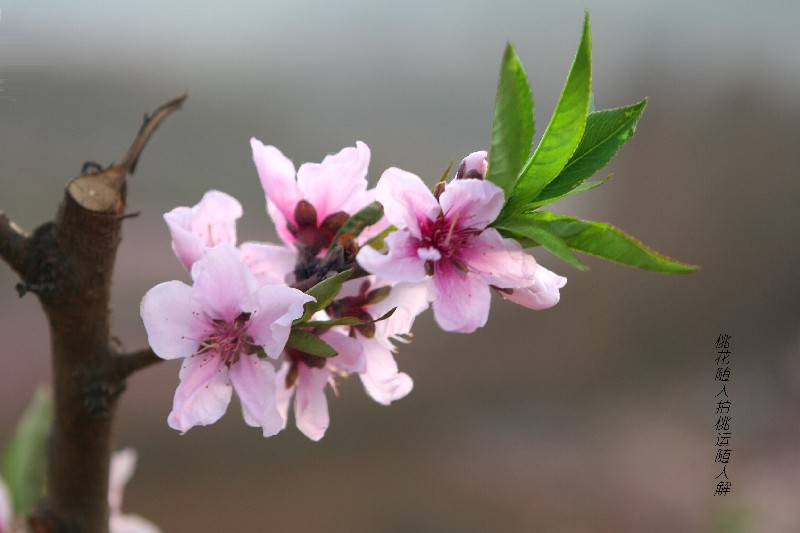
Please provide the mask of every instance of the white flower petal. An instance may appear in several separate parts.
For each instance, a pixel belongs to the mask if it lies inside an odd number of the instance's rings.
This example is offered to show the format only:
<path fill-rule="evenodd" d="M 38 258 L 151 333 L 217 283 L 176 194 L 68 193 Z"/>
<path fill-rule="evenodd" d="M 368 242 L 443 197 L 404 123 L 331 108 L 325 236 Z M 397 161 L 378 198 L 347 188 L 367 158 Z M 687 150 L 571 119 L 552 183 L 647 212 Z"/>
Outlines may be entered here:
<path fill-rule="evenodd" d="M 302 194 L 295 180 L 295 168 L 292 162 L 287 158 L 275 146 L 267 146 L 257 139 L 251 138 L 251 145 L 253 157 L 267 200 L 268 211 L 274 222 L 278 233 L 281 238 L 287 245 L 291 245 L 295 240 L 286 227 L 287 220 L 292 220 L 295 207 L 302 198 Z"/>
<path fill-rule="evenodd" d="M 376 186 L 376 199 L 383 205 L 385 216 L 389 222 L 399 229 L 407 229 L 411 235 L 418 239 L 421 237 L 420 224 L 427 220 L 434 221 L 441 212 L 439 204 L 429 189 L 419 177 L 409 172 L 396 168 L 389 168 L 383 174 Z"/>
<path fill-rule="evenodd" d="M 276 245 L 267 243 L 245 242 L 240 247 L 242 261 L 254 275 L 259 286 L 268 285 L 284 285 L 293 277 L 293 273 L 297 259 L 297 249 L 286 246 Z"/>
<path fill-rule="evenodd" d="M 0 532 L 4 533 L 10 531 L 11 523 L 13 518 L 12 511 L 11 497 L 7 487 L 2 478 L 0 478 Z"/>
<path fill-rule="evenodd" d="M 456 226 L 462 228 L 483 229 L 495 220 L 499 214 L 504 204 L 504 195 L 502 189 L 493 183 L 486 181 L 469 179 L 449 181 L 439 199 L 442 211 L 447 220 L 452 220 L 457 215 Z"/>
<path fill-rule="evenodd" d="M 210 248 L 205 250 L 202 258 L 193 264 L 192 271 L 194 297 L 200 302 L 205 315 L 214 320 L 223 320 L 231 324 L 241 313 L 251 312 L 255 309 L 256 302 L 252 294 L 257 286 L 256 279 L 242 261 L 240 253 L 237 249 L 229 245 L 221 245 L 214 248 Z"/>
<path fill-rule="evenodd" d="M 172 236 L 172 248 L 178 258 L 188 270 L 194 262 L 200 258 L 204 249 L 224 243 L 232 245 L 236 245 L 236 220 L 242 216 L 242 207 L 236 199 L 225 193 L 215 190 L 211 190 L 206 193 L 198 204 L 190 208 L 186 207 L 178 207 L 165 214 L 164 218 Z"/>
<path fill-rule="evenodd" d="M 529 286 L 533 283 L 537 265 L 533 257 L 525 253 L 519 243 L 515 240 L 502 237 L 494 228 L 487 228 L 479 235 L 470 237 L 465 246 L 458 251 L 459 260 L 472 272 L 476 274 L 488 284 L 503 288 L 513 288 Z"/>
<path fill-rule="evenodd" d="M 270 362 L 259 359 L 256 355 L 244 355 L 230 368 L 230 380 L 241 402 L 246 421 L 262 428 L 264 437 L 274 436 L 284 427 L 284 421 L 276 406 L 276 394 L 275 371 Z"/>
<path fill-rule="evenodd" d="M 311 368 L 301 364 L 298 368 L 298 375 L 295 393 L 295 402 L 294 406 L 295 418 L 298 429 L 310 439 L 316 441 L 320 440 L 324 435 L 330 423 L 327 400 L 325 394 L 325 390 L 330 373 L 327 368 Z"/>
<path fill-rule="evenodd" d="M 388 248 L 388 254 L 383 254 L 370 247 L 362 247 L 357 256 L 357 261 L 366 271 L 376 275 L 381 278 L 392 281 L 420 281 L 426 277 L 425 264 L 426 260 L 418 254 L 419 245 L 417 240 L 404 230 L 393 232 L 386 237 L 385 241 Z"/>
<path fill-rule="evenodd" d="M 326 156 L 321 163 L 304 163 L 297 171 L 297 184 L 305 199 L 315 207 L 319 223 L 329 215 L 341 211 L 353 214 L 366 205 L 359 203 L 367 187 L 366 175 L 370 159 L 370 150 L 365 143 L 357 140 L 356 147 L 344 147 L 340 152 Z"/>
<path fill-rule="evenodd" d="M 386 405 L 407 395 L 413 389 L 413 382 L 407 374 L 399 372 L 391 349 L 376 338 L 368 339 L 361 338 L 366 360 L 364 371 L 359 376 L 368 394 L 377 402 Z"/>
<path fill-rule="evenodd" d="M 491 296 L 489 286 L 477 276 L 471 273 L 464 273 L 446 261 L 440 261 L 436 266 L 436 270 L 433 277 L 433 284 L 435 291 L 435 299 L 432 305 L 436 322 L 446 331 L 465 333 L 470 333 L 485 325 L 488 319 Z"/>
<path fill-rule="evenodd" d="M 148 342 L 158 356 L 164 359 L 173 359 L 187 357 L 197 352 L 200 343 L 207 338 L 211 331 L 210 324 L 205 320 L 201 304 L 193 296 L 193 289 L 180 281 L 170 281 L 155 286 L 146 293 L 141 303 L 140 312 L 148 337 Z"/>
<path fill-rule="evenodd" d="M 228 376 L 228 369 L 221 361 L 220 357 L 214 354 L 191 356 L 184 361 L 179 376 L 181 381 L 176 391 L 172 410 L 168 418 L 169 426 L 184 433 L 196 425 L 207 425 L 216 422 L 225 412 L 232 396 L 232 389 Z"/>
<path fill-rule="evenodd" d="M 255 295 L 258 307 L 252 314 L 247 327 L 247 333 L 252 337 L 255 344 L 264 347 L 267 355 L 275 359 L 279 357 L 284 348 L 290 332 L 292 322 L 303 315 L 304 309 L 304 304 L 314 300 L 314 298 L 296 289 L 277 285 L 267 285 L 258 289 Z"/>

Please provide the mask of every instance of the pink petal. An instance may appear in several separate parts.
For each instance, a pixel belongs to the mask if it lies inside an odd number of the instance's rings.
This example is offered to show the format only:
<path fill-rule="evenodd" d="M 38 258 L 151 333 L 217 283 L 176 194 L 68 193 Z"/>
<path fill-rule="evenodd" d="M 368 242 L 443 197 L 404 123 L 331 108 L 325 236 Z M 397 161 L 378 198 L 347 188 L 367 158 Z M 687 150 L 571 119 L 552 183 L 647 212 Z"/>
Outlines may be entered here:
<path fill-rule="evenodd" d="M 385 240 L 388 250 L 388 254 L 383 254 L 371 247 L 362 247 L 357 256 L 357 261 L 366 271 L 376 275 L 381 278 L 393 281 L 420 281 L 426 277 L 425 266 L 425 259 L 418 254 L 419 242 L 403 229 L 390 233 Z"/>
<path fill-rule="evenodd" d="M 503 207 L 504 199 L 503 191 L 492 182 L 470 179 L 456 180 L 447 183 L 445 190 L 439 198 L 442 210 L 446 219 L 452 221 L 455 216 L 459 216 L 456 222 L 457 227 L 462 228 L 483 229 L 495 220 Z"/>
<path fill-rule="evenodd" d="M 357 340 L 353 338 L 334 330 L 330 330 L 319 337 L 333 347 L 339 354 L 327 360 L 327 366 L 337 372 L 354 373 L 362 371 L 364 367 L 364 356 L 362 344 Z"/>
<path fill-rule="evenodd" d="M 238 250 L 228 245 L 221 245 L 214 248 L 206 249 L 202 258 L 193 265 L 191 273 L 194 281 L 194 296 L 201 303 L 204 313 L 213 320 L 219 319 L 231 323 L 239 314 L 254 311 L 256 303 L 252 295 L 257 286 L 254 276 L 247 268 L 242 261 Z"/>
<path fill-rule="evenodd" d="M 294 406 L 295 418 L 298 429 L 312 440 L 317 441 L 323 437 L 330 423 L 327 401 L 324 390 L 327 384 L 330 373 L 327 368 L 311 368 L 301 364 L 298 368 L 298 375 L 295 393 L 295 402 Z"/>
<path fill-rule="evenodd" d="M 413 382 L 407 374 L 399 372 L 394 357 L 390 348 L 382 343 L 377 338 L 369 339 L 361 338 L 366 358 L 365 369 L 359 375 L 367 393 L 376 401 L 384 405 L 388 405 L 393 401 L 405 396 L 413 389 Z"/>
<path fill-rule="evenodd" d="M 378 318 L 393 308 L 397 309 L 388 319 L 376 323 L 376 337 L 382 339 L 388 339 L 397 335 L 409 333 L 416 317 L 428 308 L 431 296 L 428 282 L 417 282 L 415 283 L 400 283 L 393 286 L 387 298 L 375 304 L 367 306 L 367 310 L 373 317 Z"/>
<path fill-rule="evenodd" d="M 435 220 L 441 211 L 438 203 L 432 193 L 418 176 L 397 168 L 389 168 L 383 174 L 376 187 L 376 199 L 384 206 L 385 218 L 398 229 L 407 229 L 411 235 L 418 239 L 421 237 L 420 222 L 426 220 Z"/>
<path fill-rule="evenodd" d="M 314 298 L 296 289 L 284 286 L 269 285 L 259 288 L 256 292 L 257 308 L 253 310 L 247 328 L 247 333 L 252 337 L 255 344 L 263 347 L 267 354 L 273 358 L 278 358 L 283 350 L 290 332 L 292 321 L 302 316 L 304 311 L 304 304 L 314 300 Z"/>
<path fill-rule="evenodd" d="M 111 514 L 109 524 L 109 529 L 110 533 L 161 533 L 161 530 L 153 523 L 135 514 Z"/>
<path fill-rule="evenodd" d="M 213 329 L 212 325 L 205 318 L 201 304 L 193 296 L 193 289 L 180 281 L 170 281 L 158 285 L 149 290 L 142 299 L 140 311 L 148 337 L 148 342 L 156 354 L 163 359 L 174 359 L 188 357 L 197 352 L 200 342 L 208 338 Z"/>
<path fill-rule="evenodd" d="M 466 245 L 459 250 L 459 260 L 472 272 L 478 274 L 485 283 L 503 288 L 514 288 L 528 286 L 533 282 L 537 264 L 533 257 L 525 253 L 519 243 L 513 239 L 503 238 L 494 228 L 488 228 L 479 235 L 471 237 Z"/>
<path fill-rule="evenodd" d="M 236 220 L 242 216 L 242 208 L 237 200 L 223 192 L 213 190 L 206 193 L 198 204 L 191 208 L 183 207 L 176 208 L 163 215 L 172 236 L 172 247 L 176 255 L 188 270 L 194 262 L 201 257 L 203 249 L 223 243 L 236 245 Z"/>
<path fill-rule="evenodd" d="M 437 264 L 433 279 L 435 298 L 432 305 L 435 319 L 442 329 L 453 332 L 470 333 L 485 325 L 488 318 L 491 297 L 488 285 L 476 275 L 463 272 L 447 261 L 441 261 Z"/>
<path fill-rule="evenodd" d="M 297 250 L 289 247 L 264 243 L 246 242 L 239 246 L 242 261 L 254 275 L 259 286 L 266 285 L 280 285 L 287 284 L 288 279 L 292 277 L 297 259 Z"/>
<path fill-rule="evenodd" d="M 278 433 L 284 427 L 284 421 L 276 407 L 276 391 L 275 372 L 271 363 L 260 359 L 255 355 L 248 355 L 242 354 L 237 362 L 230 367 L 230 380 L 241 402 L 245 415 L 245 419 L 248 423 L 262 428 L 264 437 L 269 437 Z"/>
<path fill-rule="evenodd" d="M 287 224 L 287 220 L 293 220 L 293 214 L 287 218 L 271 200 L 267 199 L 267 211 L 272 220 L 279 238 L 288 246 L 292 246 L 297 240 L 293 234 L 289 231 Z"/>
<path fill-rule="evenodd" d="M 137 459 L 137 452 L 132 448 L 126 448 L 113 453 L 110 464 L 109 491 L 108 495 L 110 512 L 115 513 L 121 512 L 121 507 L 125 485 L 126 485 L 133 474 Z"/>
<path fill-rule="evenodd" d="M 353 214 L 366 205 L 357 203 L 362 200 L 362 196 L 367 187 L 366 175 L 370 157 L 370 150 L 365 143 L 358 140 L 355 147 L 347 147 L 335 154 L 329 155 L 320 163 L 304 163 L 297 171 L 297 184 L 305 199 L 315 206 L 319 222 L 331 214 L 341 210 Z"/>
<path fill-rule="evenodd" d="M 278 234 L 285 243 L 291 245 L 295 240 L 286 227 L 286 220 L 292 220 L 295 207 L 302 198 L 302 194 L 295 180 L 295 168 L 292 162 L 273 146 L 266 146 L 259 140 L 252 138 L 251 145 L 254 161 L 264 190 L 267 198 L 268 210 L 275 224 Z"/>
<path fill-rule="evenodd" d="M 524 288 L 514 289 L 512 294 L 500 293 L 504 298 L 516 303 L 535 310 L 542 310 L 552 307 L 558 303 L 560 299 L 560 289 L 566 284 L 567 278 L 558 275 L 538 264 L 537 267 L 533 284 Z"/>
<path fill-rule="evenodd" d="M 488 166 L 487 158 L 488 154 L 484 149 L 480 151 L 477 151 L 470 154 L 464 158 L 459 166 L 459 172 L 462 164 L 464 167 L 464 175 L 471 170 L 476 170 L 481 176 L 485 176 Z"/>
<path fill-rule="evenodd" d="M 281 361 L 276 374 L 276 407 L 283 420 L 283 428 L 286 427 L 288 419 L 288 410 L 296 385 L 290 387 L 286 387 L 286 379 L 292 365 L 285 359 Z"/>
<path fill-rule="evenodd" d="M 228 369 L 217 355 L 212 353 L 207 353 L 203 355 L 195 355 L 184 360 L 179 376 L 181 381 L 177 388 L 174 399 L 173 408 L 168 418 L 168 424 L 174 429 L 184 432 L 197 425 L 206 425 L 216 422 L 225 412 L 232 396 L 232 389 L 228 376 Z"/>
<path fill-rule="evenodd" d="M 1 477 L 0 479 L 0 532 L 11 532 L 10 528 L 13 516 L 12 515 L 12 508 L 10 494 L 7 487 Z"/>

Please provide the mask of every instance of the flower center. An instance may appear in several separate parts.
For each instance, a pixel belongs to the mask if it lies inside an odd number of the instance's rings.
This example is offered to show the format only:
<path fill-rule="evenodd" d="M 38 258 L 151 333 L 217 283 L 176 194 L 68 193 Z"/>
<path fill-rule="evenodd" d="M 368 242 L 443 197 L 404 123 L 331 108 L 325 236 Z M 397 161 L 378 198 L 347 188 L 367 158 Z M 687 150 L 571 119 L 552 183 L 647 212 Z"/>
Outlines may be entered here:
<path fill-rule="evenodd" d="M 470 236 L 475 235 L 475 230 L 458 225 L 460 213 L 456 212 L 451 217 L 440 214 L 435 221 L 425 220 L 421 226 L 422 237 L 420 241 L 420 248 L 435 249 L 441 255 L 441 259 L 447 260 L 453 263 L 462 270 L 465 268 L 459 258 L 459 251 L 465 247 Z M 428 275 L 433 274 L 435 260 L 428 260 L 425 265 Z"/>
<path fill-rule="evenodd" d="M 213 352 L 219 355 L 225 365 L 230 366 L 238 361 L 241 353 L 250 354 L 257 352 L 252 338 L 246 334 L 247 326 L 251 313 L 242 313 L 234 319 L 233 323 L 221 320 L 214 320 L 215 330 L 214 334 L 199 345 L 198 355 Z"/>

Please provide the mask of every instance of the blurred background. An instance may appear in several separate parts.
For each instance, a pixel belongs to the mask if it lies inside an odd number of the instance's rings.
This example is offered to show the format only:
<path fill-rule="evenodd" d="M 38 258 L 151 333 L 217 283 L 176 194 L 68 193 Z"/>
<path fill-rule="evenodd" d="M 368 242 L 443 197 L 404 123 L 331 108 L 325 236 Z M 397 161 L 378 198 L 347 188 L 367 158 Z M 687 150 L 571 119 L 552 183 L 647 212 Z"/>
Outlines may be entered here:
<path fill-rule="evenodd" d="M 417 321 L 413 342 L 398 354 L 399 366 L 416 380 L 413 393 L 387 408 L 370 401 L 356 378 L 342 384 L 339 398 L 330 397 L 332 425 L 322 442 L 312 443 L 293 427 L 268 440 L 244 424 L 235 404 L 220 423 L 180 435 L 166 426 L 179 366 L 169 362 L 134 376 L 119 408 L 116 447 L 134 446 L 141 457 L 123 507 L 157 522 L 167 532 L 331 531 L 736 532 L 800 532 L 800 353 L 798 259 L 800 179 L 800 37 L 800 3 L 729 1 L 399 2 L 68 2 L 0 2 L 0 208 L 29 231 L 53 216 L 66 184 L 88 160 L 106 165 L 122 158 L 145 113 L 186 90 L 191 95 L 183 110 L 167 120 L 145 151 L 129 187 L 129 208 L 142 214 L 126 222 L 118 262 L 113 312 L 116 333 L 130 349 L 146 344 L 137 305 L 151 285 L 187 277 L 171 252 L 162 214 L 178 205 L 194 205 L 210 187 L 235 195 L 244 206 L 240 240 L 276 240 L 250 154 L 250 136 L 279 147 L 299 165 L 363 140 L 372 148 L 371 183 L 389 166 L 399 166 L 434 182 L 450 162 L 489 144 L 497 72 L 506 41 L 513 40 L 533 84 L 539 138 L 553 110 L 579 40 L 583 12 L 588 6 L 592 16 L 595 102 L 599 109 L 651 98 L 635 136 L 605 171 L 616 176 L 600 189 L 554 206 L 554 211 L 615 224 L 664 254 L 704 267 L 692 276 L 663 276 L 587 258 L 592 271 L 582 274 L 540 250 L 536 260 L 569 278 L 558 307 L 538 313 L 495 299 L 488 326 L 470 336 L 442 333 L 428 312 Z M 0 275 L 0 443 L 8 439 L 36 384 L 50 379 L 46 324 L 35 297 L 17 298 L 14 275 L 3 265 Z M 721 465 L 715 462 L 715 341 L 720 333 L 731 334 L 731 494 L 713 496 Z"/>

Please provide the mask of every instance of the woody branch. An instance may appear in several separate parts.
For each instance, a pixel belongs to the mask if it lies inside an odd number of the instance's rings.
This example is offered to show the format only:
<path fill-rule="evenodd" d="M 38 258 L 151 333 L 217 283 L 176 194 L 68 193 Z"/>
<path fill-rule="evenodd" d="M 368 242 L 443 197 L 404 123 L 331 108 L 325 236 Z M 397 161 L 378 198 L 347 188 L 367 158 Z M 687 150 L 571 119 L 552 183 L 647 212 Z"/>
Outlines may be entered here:
<path fill-rule="evenodd" d="M 54 221 L 45 223 L 28 236 L 0 211 L 0 256 L 22 278 L 18 288 L 21 295 L 31 291 L 37 295 L 49 322 L 54 388 L 54 414 L 47 460 L 47 495 L 29 521 L 35 532 L 108 532 L 108 484 L 113 420 L 117 399 L 124 389 L 126 376 L 157 361 L 157 357 L 148 349 L 121 355 L 111 342 L 109 308 L 113 268 L 126 207 L 126 176 L 133 171 L 145 145 L 164 118 L 182 106 L 185 95 L 164 104 L 146 119 L 121 164 L 81 174 L 69 183 Z"/>

